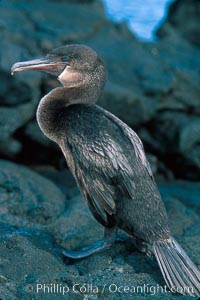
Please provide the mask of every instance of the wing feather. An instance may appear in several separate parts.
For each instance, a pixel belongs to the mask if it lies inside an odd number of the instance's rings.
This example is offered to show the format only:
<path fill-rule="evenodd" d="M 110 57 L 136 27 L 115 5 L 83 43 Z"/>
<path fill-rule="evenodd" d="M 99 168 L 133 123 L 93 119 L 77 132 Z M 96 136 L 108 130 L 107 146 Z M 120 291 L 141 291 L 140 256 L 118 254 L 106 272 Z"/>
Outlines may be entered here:
<path fill-rule="evenodd" d="M 150 167 L 144 153 L 143 145 L 137 135 L 129 127 L 116 117 L 110 113 L 97 106 L 96 108 L 99 115 L 99 127 L 97 127 L 98 133 L 92 136 L 92 130 L 88 135 L 84 126 L 84 132 L 78 132 L 77 130 L 67 137 L 67 145 L 71 152 L 71 156 L 73 157 L 77 182 L 87 202 L 92 213 L 103 225 L 107 225 L 112 218 L 116 214 L 117 206 L 117 199 L 125 197 L 133 201 L 136 196 L 135 183 L 139 179 L 134 168 L 136 163 L 139 167 L 138 172 L 146 170 L 145 174 L 149 174 L 153 178 Z M 101 122 L 108 123 L 107 126 L 101 127 Z M 116 134 L 113 139 L 113 131 L 109 131 L 110 127 Z M 124 143 L 124 138 L 127 139 L 127 143 Z"/>
<path fill-rule="evenodd" d="M 136 157 L 139 159 L 146 168 L 148 172 L 150 177 L 153 179 L 153 176 L 151 168 L 149 163 L 146 158 L 143 145 L 140 139 L 137 135 L 131 128 L 118 118 L 114 115 L 100 107 L 99 108 L 100 110 L 104 112 L 107 116 L 109 118 L 113 121 L 120 125 L 120 127 L 124 133 L 129 139 L 134 149 Z"/>

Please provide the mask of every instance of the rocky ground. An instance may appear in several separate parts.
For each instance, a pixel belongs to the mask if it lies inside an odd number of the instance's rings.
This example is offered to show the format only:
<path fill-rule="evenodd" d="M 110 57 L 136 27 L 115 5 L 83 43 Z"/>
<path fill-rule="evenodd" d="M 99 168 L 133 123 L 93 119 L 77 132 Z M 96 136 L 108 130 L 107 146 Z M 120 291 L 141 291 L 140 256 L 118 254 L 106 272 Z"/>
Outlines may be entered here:
<path fill-rule="evenodd" d="M 137 40 L 130 32 L 125 24 L 114 24 L 106 18 L 102 4 L 97 1 L 40 1 L 9 1 L 1 0 L 0 5 L 0 29 L 1 33 L 0 62 L 0 77 L 1 81 L 0 96 L 0 230 L 0 300 L 59 299 L 151 299 L 151 293 L 109 293 L 109 286 L 141 286 L 145 284 L 149 286 L 164 285 L 162 277 L 154 259 L 146 257 L 131 246 L 129 241 L 117 242 L 113 248 L 101 254 L 97 254 L 87 259 L 74 262 L 63 257 L 62 248 L 76 249 L 88 245 L 102 237 L 103 232 L 101 227 L 92 217 L 78 191 L 59 149 L 42 135 L 35 120 L 35 114 L 39 99 L 49 90 L 58 85 L 54 78 L 31 72 L 10 76 L 10 68 L 13 63 L 42 55 L 56 47 L 68 43 L 83 43 L 91 46 L 99 52 L 106 64 L 108 72 L 108 82 L 99 104 L 114 113 L 135 129 L 143 141 L 155 176 L 160 183 L 159 187 L 166 205 L 174 235 L 197 265 L 200 266 L 200 253 L 199 249 L 200 235 L 200 146 L 200 80 L 199 75 L 200 63 L 199 46 L 196 34 L 199 30 L 199 23 L 195 12 L 199 10 L 199 0 L 188 1 L 180 0 L 171 5 L 167 19 L 157 32 L 159 39 L 155 42 L 145 43 Z M 36 287 L 37 283 L 54 284 L 60 287 L 69 287 L 69 292 L 65 295 L 58 293 L 45 294 L 40 290 L 37 294 Z M 189 299 L 189 297 L 158 292 L 155 299 Z M 190 18 L 185 16 L 186 11 L 190 11 Z M 74 284 L 78 284 L 75 292 L 72 291 Z"/>
<path fill-rule="evenodd" d="M 190 1 L 191 16 L 185 23 L 185 10 L 187 6 L 187 1 L 177 1 L 176 8 L 172 11 L 167 20 L 158 31 L 159 41 L 146 43 L 136 40 L 125 24 L 114 24 L 106 18 L 102 5 L 97 1 L 59 1 L 42 0 L 42 7 L 39 1 L 10 1 L 2 0 L 1 4 L 0 17 L 1 43 L 0 78 L 2 82 L 0 92 L 1 99 L 0 106 L 0 152 L 3 157 L 27 164 L 38 164 L 52 162 L 58 166 L 63 165 L 62 156 L 55 146 L 46 139 L 40 132 L 35 120 L 36 107 L 40 98 L 50 89 L 59 84 L 55 78 L 38 73 L 28 72 L 10 77 L 10 69 L 13 63 L 43 55 L 58 46 L 68 43 L 83 43 L 91 46 L 99 52 L 105 62 L 108 73 L 108 81 L 103 95 L 99 101 L 100 105 L 111 111 L 135 129 L 142 139 L 148 152 L 163 162 L 164 168 L 158 165 L 158 173 L 172 171 L 175 177 L 196 180 L 200 179 L 200 153 L 199 138 L 200 123 L 199 119 L 200 107 L 200 80 L 199 76 L 200 60 L 200 50 L 191 43 L 189 38 L 199 30 L 199 23 L 192 12 L 199 9 L 199 1 Z M 186 22 L 190 30 L 188 34 L 182 34 L 181 28 L 185 28 Z M 173 23 L 177 11 L 178 25 Z"/>
<path fill-rule="evenodd" d="M 95 299 L 150 299 L 157 285 L 164 286 L 164 282 L 155 260 L 153 257 L 148 257 L 138 251 L 133 247 L 128 239 L 124 242 L 118 242 L 109 250 L 75 262 L 63 257 L 62 252 L 64 248 L 77 249 L 86 246 L 102 237 L 103 232 L 101 226 L 93 219 L 84 202 L 77 190 L 74 182 L 68 171 L 57 172 L 55 169 L 44 167 L 37 171 L 50 178 L 48 179 L 26 168 L 1 159 L 0 164 L 0 191 L 1 199 L 0 203 L 1 215 L 0 229 L 1 233 L 0 255 L 1 259 L 0 270 L 0 294 L 2 300 L 17 299 Z M 200 223 L 199 217 L 200 209 L 200 184 L 180 181 L 175 183 L 168 183 L 160 185 L 160 190 L 166 205 L 174 235 L 197 265 L 200 261 L 200 253 L 199 249 L 200 237 L 199 233 Z M 67 286 L 70 292 L 63 297 L 62 292 L 46 294 L 38 288 L 37 294 L 37 284 L 54 284 L 62 287 Z M 145 286 L 150 290 L 146 293 L 123 293 L 115 292 L 115 287 L 128 286 Z M 174 295 L 167 293 L 162 293 L 160 288 L 156 293 L 156 299 L 188 299 L 191 297 Z"/>

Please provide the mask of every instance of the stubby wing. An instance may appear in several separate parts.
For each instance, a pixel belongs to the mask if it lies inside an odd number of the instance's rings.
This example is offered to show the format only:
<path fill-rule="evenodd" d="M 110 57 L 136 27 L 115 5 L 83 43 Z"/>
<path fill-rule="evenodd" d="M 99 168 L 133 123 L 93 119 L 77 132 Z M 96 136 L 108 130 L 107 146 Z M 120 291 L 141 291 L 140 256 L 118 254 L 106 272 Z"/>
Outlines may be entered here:
<path fill-rule="evenodd" d="M 101 132 L 99 138 L 97 139 L 89 135 L 83 137 L 74 135 L 72 140 L 68 139 L 68 146 L 70 149 L 74 162 L 74 169 L 77 182 L 81 191 L 85 198 L 92 213 L 99 222 L 107 226 L 112 225 L 113 217 L 115 215 L 117 207 L 116 199 L 121 195 L 121 197 L 126 197 L 132 199 L 135 197 L 135 191 L 134 176 L 132 166 L 129 160 L 124 154 L 120 144 L 111 138 L 109 134 L 105 132 Z"/>
<path fill-rule="evenodd" d="M 134 131 L 128 126 L 118 118 L 116 116 L 105 110 L 100 107 L 99 108 L 100 110 L 104 112 L 109 119 L 117 123 L 120 127 L 123 132 L 124 132 L 125 136 L 127 136 L 132 144 L 136 156 L 141 162 L 145 167 L 148 172 L 149 176 L 154 180 L 151 168 L 149 163 L 146 158 L 143 145 L 140 139 Z"/>

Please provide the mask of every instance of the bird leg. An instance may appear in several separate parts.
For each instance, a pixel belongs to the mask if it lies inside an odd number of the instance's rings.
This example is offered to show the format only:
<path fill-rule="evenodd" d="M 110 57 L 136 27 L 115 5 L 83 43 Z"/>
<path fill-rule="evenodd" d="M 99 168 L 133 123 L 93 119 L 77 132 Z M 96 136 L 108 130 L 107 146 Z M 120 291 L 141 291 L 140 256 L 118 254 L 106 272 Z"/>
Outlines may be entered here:
<path fill-rule="evenodd" d="M 95 253 L 103 251 L 111 247 L 114 242 L 115 242 L 117 233 L 117 227 L 112 227 L 114 228 L 105 228 L 104 231 L 104 239 L 98 241 L 93 244 L 78 251 L 64 250 L 63 253 L 64 256 L 74 259 L 79 259 L 87 257 Z"/>

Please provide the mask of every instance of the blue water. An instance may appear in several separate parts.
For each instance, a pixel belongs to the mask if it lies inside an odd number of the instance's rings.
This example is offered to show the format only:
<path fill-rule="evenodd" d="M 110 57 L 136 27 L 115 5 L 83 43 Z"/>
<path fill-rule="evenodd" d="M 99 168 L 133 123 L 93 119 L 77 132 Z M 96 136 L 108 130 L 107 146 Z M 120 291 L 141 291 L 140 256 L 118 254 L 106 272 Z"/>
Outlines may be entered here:
<path fill-rule="evenodd" d="M 166 15 L 168 6 L 174 0 L 102 0 L 105 4 L 106 10 L 108 17 L 112 19 L 113 21 L 118 22 L 125 21 L 128 25 L 132 32 L 141 39 L 146 40 L 152 40 L 155 38 L 154 33 L 155 30 Z"/>

